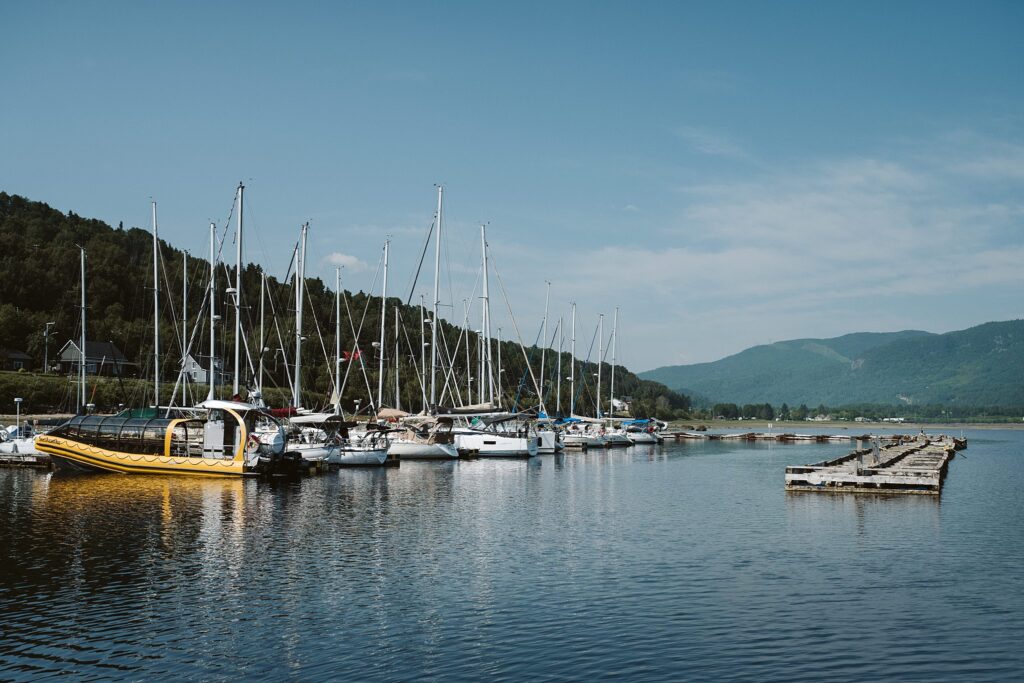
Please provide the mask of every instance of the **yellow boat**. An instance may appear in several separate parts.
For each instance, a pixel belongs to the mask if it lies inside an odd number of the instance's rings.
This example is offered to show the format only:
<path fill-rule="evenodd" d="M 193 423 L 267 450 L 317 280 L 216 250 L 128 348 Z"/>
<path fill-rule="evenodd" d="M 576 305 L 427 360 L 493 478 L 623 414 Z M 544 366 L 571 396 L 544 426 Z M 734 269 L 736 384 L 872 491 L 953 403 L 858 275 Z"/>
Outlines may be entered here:
<path fill-rule="evenodd" d="M 50 455 L 58 471 L 196 475 L 201 476 L 241 476 L 246 474 L 287 473 L 298 466 L 301 459 L 284 453 L 285 439 L 284 430 L 275 419 L 256 406 L 242 402 L 210 400 L 198 405 L 197 417 L 145 419 L 115 415 L 79 415 L 51 431 L 36 437 L 36 449 Z M 261 429 L 262 440 L 255 436 L 256 424 L 267 420 L 277 425 L 277 432 Z"/>

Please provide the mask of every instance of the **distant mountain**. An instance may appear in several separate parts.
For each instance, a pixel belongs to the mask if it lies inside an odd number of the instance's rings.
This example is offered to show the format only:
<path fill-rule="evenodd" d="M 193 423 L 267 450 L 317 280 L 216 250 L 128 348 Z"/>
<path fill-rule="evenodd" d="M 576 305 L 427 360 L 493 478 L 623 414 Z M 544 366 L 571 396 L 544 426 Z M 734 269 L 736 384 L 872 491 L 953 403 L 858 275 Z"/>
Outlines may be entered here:
<path fill-rule="evenodd" d="M 711 363 L 664 367 L 639 374 L 641 378 L 660 382 L 677 391 L 710 397 L 719 402 L 825 405 L 834 406 L 859 403 L 994 406 L 1024 405 L 1024 319 L 986 324 L 942 335 L 913 330 L 891 333 L 857 333 L 831 339 L 801 339 L 759 346 Z"/>

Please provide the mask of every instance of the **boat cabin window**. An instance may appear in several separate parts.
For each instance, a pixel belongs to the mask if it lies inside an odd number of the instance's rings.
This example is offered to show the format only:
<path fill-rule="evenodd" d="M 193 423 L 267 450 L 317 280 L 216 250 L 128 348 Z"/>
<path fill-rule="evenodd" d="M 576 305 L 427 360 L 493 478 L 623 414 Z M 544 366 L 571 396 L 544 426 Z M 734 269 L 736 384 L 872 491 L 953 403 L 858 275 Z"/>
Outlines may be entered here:
<path fill-rule="evenodd" d="M 126 418 L 118 416 L 92 416 L 77 416 L 54 432 L 55 435 L 108 450 L 134 454 L 164 454 L 164 435 L 170 420 L 164 419 L 154 419 Z"/>
<path fill-rule="evenodd" d="M 204 433 L 204 422 L 200 420 L 188 420 L 174 426 L 172 434 L 170 455 L 178 457 L 203 457 Z"/>

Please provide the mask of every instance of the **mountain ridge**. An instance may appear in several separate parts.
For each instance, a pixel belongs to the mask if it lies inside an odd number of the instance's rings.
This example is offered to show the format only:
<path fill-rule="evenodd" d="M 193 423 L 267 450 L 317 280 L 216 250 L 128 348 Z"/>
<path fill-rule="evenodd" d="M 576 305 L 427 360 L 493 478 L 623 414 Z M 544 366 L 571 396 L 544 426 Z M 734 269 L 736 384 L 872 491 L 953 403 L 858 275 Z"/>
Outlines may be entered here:
<path fill-rule="evenodd" d="M 660 382 L 673 389 L 723 402 L 847 405 L 855 403 L 969 405 L 1024 405 L 1024 320 L 990 322 L 941 335 L 914 329 L 888 333 L 859 332 L 828 339 L 803 338 L 756 346 L 714 362 L 658 368 L 638 374 L 642 378 Z"/>

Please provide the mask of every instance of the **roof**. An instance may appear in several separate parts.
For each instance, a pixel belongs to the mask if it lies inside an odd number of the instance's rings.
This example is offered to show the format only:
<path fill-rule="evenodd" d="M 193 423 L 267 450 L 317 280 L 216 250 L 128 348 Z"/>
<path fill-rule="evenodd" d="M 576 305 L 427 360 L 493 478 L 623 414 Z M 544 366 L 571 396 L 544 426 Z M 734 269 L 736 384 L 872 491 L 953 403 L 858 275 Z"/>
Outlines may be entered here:
<path fill-rule="evenodd" d="M 190 353 L 185 356 L 203 370 L 209 370 L 210 361 L 210 357 L 206 355 L 198 355 Z M 222 363 L 220 358 L 216 357 L 214 360 L 214 370 L 222 370 Z"/>
<path fill-rule="evenodd" d="M 126 362 L 127 359 L 118 347 L 111 342 L 91 341 L 87 340 L 85 343 L 85 354 L 87 359 L 92 359 L 96 360 L 105 358 L 110 361 Z M 80 351 L 76 340 L 69 340 L 60 351 L 59 355 L 63 357 L 70 346 L 74 348 L 76 356 Z"/>
<path fill-rule="evenodd" d="M 26 353 L 16 350 L 0 349 L 0 356 L 13 360 L 30 360 L 33 358 Z"/>

